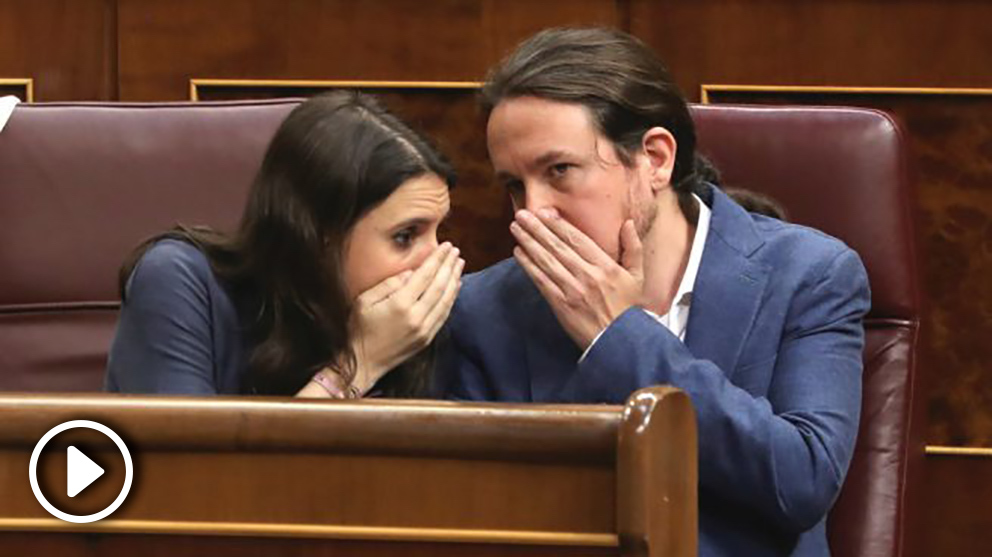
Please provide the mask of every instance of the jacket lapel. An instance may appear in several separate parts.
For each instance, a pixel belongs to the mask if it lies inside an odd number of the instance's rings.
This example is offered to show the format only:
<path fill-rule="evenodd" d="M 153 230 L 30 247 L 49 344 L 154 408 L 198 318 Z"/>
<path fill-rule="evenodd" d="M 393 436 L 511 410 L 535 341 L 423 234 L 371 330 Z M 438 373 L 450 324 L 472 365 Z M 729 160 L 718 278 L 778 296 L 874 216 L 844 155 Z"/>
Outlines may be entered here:
<path fill-rule="evenodd" d="M 685 341 L 687 346 L 696 358 L 710 360 L 723 370 L 728 379 L 732 376 L 752 327 L 769 278 L 769 268 L 749 258 L 763 243 L 754 227 L 754 223 L 750 215 L 716 188 L 711 188 L 712 212 L 710 228 L 694 288 Z"/>
<path fill-rule="evenodd" d="M 534 296 L 529 306 L 527 339 L 525 341 L 527 362 L 526 367 L 529 371 L 530 400 L 534 402 L 543 402 L 552 400 L 576 369 L 581 353 L 576 345 L 560 325 L 550 306 L 543 298 L 538 290 L 533 287 Z"/>

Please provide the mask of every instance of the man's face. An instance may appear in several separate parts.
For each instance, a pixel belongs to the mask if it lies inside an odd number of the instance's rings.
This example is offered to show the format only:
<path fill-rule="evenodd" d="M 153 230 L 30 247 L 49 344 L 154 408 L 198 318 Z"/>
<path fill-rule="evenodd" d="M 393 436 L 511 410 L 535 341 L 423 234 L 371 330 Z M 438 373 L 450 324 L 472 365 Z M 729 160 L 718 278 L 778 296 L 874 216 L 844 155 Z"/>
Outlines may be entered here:
<path fill-rule="evenodd" d="M 636 155 L 631 169 L 622 163 L 612 142 L 597 131 L 588 110 L 582 105 L 546 100 L 533 97 L 520 97 L 501 101 L 491 113 L 487 127 L 488 149 L 498 181 L 506 187 L 517 210 L 526 209 L 535 212 L 544 208 L 555 208 L 562 217 L 589 237 L 614 259 L 619 257 L 619 231 L 625 219 L 634 218 L 638 231 L 643 233 L 650 225 L 653 207 L 649 165 L 643 156 Z"/>

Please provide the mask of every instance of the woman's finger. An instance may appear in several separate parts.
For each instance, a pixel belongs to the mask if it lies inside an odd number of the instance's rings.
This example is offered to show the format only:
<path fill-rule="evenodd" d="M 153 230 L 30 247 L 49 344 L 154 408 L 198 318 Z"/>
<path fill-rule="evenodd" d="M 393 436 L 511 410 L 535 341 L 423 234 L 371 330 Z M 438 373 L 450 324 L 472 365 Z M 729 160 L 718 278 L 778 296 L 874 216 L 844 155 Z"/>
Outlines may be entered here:
<path fill-rule="evenodd" d="M 427 315 L 432 307 L 433 308 L 441 298 L 443 294 L 450 277 L 455 273 L 455 268 L 462 260 L 458 256 L 458 250 L 451 250 L 448 255 L 438 269 L 432 280 L 416 303 L 417 306 L 422 315 Z"/>
<path fill-rule="evenodd" d="M 359 305 L 368 306 L 376 304 L 392 295 L 405 285 L 413 273 L 410 269 L 386 279 L 357 296 L 356 301 Z"/>
<path fill-rule="evenodd" d="M 428 314 L 425 320 L 429 328 L 429 335 L 432 340 L 436 334 L 447 320 L 458 294 L 460 289 L 462 272 L 465 264 L 464 260 L 459 259 L 456 267 L 448 280 L 442 295 L 435 306 L 431 310 Z"/>
<path fill-rule="evenodd" d="M 404 305 L 411 305 L 417 301 L 431 282 L 439 267 L 451 251 L 458 251 L 449 242 L 445 242 L 435 249 L 414 272 L 406 284 L 397 294 L 401 298 Z"/>

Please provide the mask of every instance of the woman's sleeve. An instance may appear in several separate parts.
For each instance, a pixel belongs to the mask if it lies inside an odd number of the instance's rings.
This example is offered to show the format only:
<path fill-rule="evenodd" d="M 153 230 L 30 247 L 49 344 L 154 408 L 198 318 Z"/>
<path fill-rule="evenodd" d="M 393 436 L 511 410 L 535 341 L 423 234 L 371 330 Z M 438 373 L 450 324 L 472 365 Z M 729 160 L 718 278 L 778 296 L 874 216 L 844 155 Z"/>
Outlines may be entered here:
<path fill-rule="evenodd" d="M 218 390 L 214 369 L 209 280 L 212 272 L 206 259 L 196 248 L 175 242 L 158 243 L 144 255 L 129 279 L 117 329 L 109 354 L 106 386 L 107 390 L 131 393 L 181 394 L 216 394 Z"/>

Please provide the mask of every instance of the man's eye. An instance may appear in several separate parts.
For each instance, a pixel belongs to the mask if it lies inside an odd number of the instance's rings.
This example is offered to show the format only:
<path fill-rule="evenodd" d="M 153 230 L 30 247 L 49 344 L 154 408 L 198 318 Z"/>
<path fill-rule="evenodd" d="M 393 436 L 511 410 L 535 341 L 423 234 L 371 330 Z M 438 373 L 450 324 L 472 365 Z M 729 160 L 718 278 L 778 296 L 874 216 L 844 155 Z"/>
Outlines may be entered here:
<path fill-rule="evenodd" d="M 560 163 L 553 165 L 549 168 L 549 172 L 553 178 L 558 178 L 563 177 L 568 171 L 572 165 L 568 163 Z"/>
<path fill-rule="evenodd" d="M 519 192 L 523 190 L 523 183 L 519 180 L 508 180 L 504 182 L 504 187 L 512 194 Z"/>

